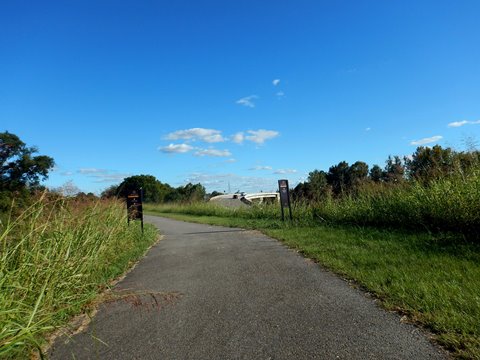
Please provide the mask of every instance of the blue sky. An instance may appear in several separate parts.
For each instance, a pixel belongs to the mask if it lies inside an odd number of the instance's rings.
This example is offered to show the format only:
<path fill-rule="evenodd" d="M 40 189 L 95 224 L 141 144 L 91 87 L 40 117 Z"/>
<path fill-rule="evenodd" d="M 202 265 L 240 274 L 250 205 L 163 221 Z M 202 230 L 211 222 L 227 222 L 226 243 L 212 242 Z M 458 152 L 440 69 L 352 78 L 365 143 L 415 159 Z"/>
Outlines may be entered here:
<path fill-rule="evenodd" d="M 278 178 L 289 178 L 293 184 L 304 179 L 313 169 L 324 169 L 343 160 L 351 163 L 358 160 L 383 166 L 388 155 L 410 155 L 420 144 L 450 146 L 460 150 L 480 136 L 480 54 L 479 1 L 303 1 L 139 1 L 18 1 L 0 2 L 0 131 L 8 130 L 55 159 L 57 165 L 45 184 L 54 188 L 71 181 L 84 191 L 98 192 L 130 175 L 151 174 L 163 182 L 178 186 L 190 181 L 203 183 L 209 191 L 220 190 L 265 191 L 274 190 Z"/>

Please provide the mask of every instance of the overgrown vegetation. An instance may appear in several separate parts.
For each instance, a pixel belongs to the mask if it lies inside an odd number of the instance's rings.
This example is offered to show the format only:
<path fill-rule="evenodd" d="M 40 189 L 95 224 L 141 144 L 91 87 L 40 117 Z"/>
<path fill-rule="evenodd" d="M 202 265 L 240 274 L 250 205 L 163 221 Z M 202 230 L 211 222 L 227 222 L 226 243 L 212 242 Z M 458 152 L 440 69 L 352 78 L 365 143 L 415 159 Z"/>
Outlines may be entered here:
<path fill-rule="evenodd" d="M 143 237 L 138 225 L 127 226 L 124 204 L 113 201 L 99 201 L 68 199 L 56 197 L 50 200 L 46 194 L 16 216 L 0 224 L 0 358 L 28 358 L 28 352 L 34 348 L 39 349 L 44 342 L 43 336 L 57 327 L 65 324 L 71 316 L 80 312 L 98 293 L 108 285 L 110 280 L 123 273 L 134 259 L 138 259 L 154 241 L 156 237 L 156 229 L 147 225 Z"/>

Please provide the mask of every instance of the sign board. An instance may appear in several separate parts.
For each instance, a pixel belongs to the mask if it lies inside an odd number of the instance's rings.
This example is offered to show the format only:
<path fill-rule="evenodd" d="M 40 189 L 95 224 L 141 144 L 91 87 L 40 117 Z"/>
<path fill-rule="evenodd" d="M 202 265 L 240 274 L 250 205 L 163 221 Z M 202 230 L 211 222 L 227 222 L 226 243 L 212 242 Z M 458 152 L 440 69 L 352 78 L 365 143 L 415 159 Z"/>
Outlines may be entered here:
<path fill-rule="evenodd" d="M 288 208 L 289 212 L 290 220 L 292 220 L 292 213 L 290 199 L 289 187 L 288 180 L 284 179 L 278 181 L 280 198 L 280 202 L 282 215 L 282 219 L 284 222 L 284 208 Z"/>
<path fill-rule="evenodd" d="M 142 232 L 143 230 L 143 205 L 142 207 L 143 199 L 143 190 L 141 187 L 139 191 L 134 190 L 129 194 L 127 196 L 127 211 L 128 223 L 130 223 L 130 220 L 137 220 L 137 219 L 141 220 Z"/>

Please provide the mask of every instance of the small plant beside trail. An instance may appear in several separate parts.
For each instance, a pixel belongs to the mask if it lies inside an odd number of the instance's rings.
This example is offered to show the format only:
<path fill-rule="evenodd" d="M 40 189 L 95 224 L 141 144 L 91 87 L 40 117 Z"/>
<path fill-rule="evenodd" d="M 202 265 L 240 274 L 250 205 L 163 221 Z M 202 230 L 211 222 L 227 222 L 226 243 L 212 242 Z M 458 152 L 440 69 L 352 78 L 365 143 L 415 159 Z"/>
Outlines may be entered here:
<path fill-rule="evenodd" d="M 0 358 L 26 358 L 31 350 L 35 348 L 39 350 L 45 343 L 44 338 L 45 334 L 66 323 L 73 315 L 77 314 L 105 288 L 112 279 L 122 274 L 134 260 L 139 258 L 157 237 L 156 229 L 147 225 L 143 236 L 137 223 L 127 226 L 125 205 L 116 201 L 87 201 L 43 196 L 26 208 L 16 217 L 4 220 L 0 226 Z"/>

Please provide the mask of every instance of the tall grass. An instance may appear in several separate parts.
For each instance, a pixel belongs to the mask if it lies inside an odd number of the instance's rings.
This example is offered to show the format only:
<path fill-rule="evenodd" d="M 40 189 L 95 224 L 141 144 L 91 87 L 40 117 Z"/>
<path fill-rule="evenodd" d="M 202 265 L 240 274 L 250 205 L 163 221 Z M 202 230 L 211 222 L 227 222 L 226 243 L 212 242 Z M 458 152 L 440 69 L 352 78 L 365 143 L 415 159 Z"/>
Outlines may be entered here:
<path fill-rule="evenodd" d="M 480 239 L 480 172 L 474 172 L 466 176 L 453 176 L 436 180 L 426 185 L 416 182 L 398 186 L 388 187 L 379 186 L 361 191 L 356 197 L 352 196 L 313 205 L 313 214 L 327 222 L 334 223 L 375 226 L 379 227 L 398 228 L 431 232 L 447 232 L 456 233 L 468 239 L 476 240 Z"/>
<path fill-rule="evenodd" d="M 40 349 L 44 343 L 43 336 L 48 332 L 63 324 L 74 314 L 78 313 L 110 280 L 124 271 L 131 260 L 141 255 L 156 236 L 156 231 L 148 226 L 143 237 L 137 225 L 127 226 L 123 205 L 116 202 L 80 202 L 64 199 L 49 200 L 43 196 L 14 219 L 9 219 L 0 225 L 0 358 L 28 357 L 28 352 L 35 348 Z"/>

